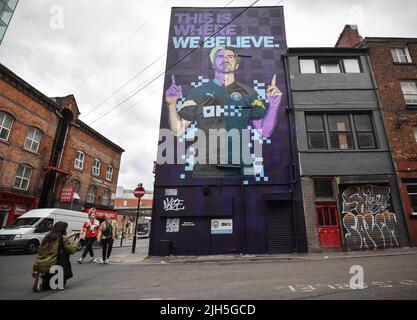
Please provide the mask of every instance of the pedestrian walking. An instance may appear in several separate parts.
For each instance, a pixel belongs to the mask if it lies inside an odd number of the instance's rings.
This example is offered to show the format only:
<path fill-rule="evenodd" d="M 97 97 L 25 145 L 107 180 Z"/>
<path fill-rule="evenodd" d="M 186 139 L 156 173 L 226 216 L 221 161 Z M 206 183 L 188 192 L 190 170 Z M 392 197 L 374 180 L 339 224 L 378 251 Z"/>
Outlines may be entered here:
<path fill-rule="evenodd" d="M 100 225 L 98 220 L 95 219 L 96 208 L 91 208 L 89 211 L 89 218 L 83 225 L 81 231 L 81 237 L 85 239 L 85 248 L 80 259 L 79 258 L 78 263 L 83 263 L 87 253 L 89 253 L 91 257 L 91 261 L 94 261 L 94 252 L 92 247 L 98 236 L 99 229 Z"/>
<path fill-rule="evenodd" d="M 33 287 L 33 291 L 37 292 L 50 289 L 50 280 L 54 274 L 50 273 L 51 267 L 59 264 L 63 269 L 64 273 L 64 287 L 67 280 L 73 277 L 69 256 L 77 251 L 79 244 L 79 239 L 73 242 L 69 239 L 76 234 L 72 234 L 66 236 L 68 224 L 65 222 L 60 221 L 55 223 L 51 230 L 44 238 L 39 246 L 37 255 L 33 267 L 32 275 L 35 280 Z"/>
<path fill-rule="evenodd" d="M 101 241 L 102 249 L 102 264 L 107 264 L 111 254 L 114 240 L 116 236 L 116 222 L 112 219 L 110 215 L 106 215 L 105 221 L 100 225 L 98 238 L 97 238 L 100 243 Z"/>

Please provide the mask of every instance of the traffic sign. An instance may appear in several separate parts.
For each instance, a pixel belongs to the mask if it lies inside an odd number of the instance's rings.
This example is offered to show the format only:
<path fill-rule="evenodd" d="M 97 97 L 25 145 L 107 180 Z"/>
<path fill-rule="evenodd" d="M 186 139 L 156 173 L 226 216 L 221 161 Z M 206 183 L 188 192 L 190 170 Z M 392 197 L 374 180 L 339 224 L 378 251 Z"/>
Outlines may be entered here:
<path fill-rule="evenodd" d="M 140 198 L 144 196 L 145 192 L 145 189 L 142 187 L 141 186 L 137 187 L 134 191 L 134 195 L 135 197 L 140 199 Z"/>

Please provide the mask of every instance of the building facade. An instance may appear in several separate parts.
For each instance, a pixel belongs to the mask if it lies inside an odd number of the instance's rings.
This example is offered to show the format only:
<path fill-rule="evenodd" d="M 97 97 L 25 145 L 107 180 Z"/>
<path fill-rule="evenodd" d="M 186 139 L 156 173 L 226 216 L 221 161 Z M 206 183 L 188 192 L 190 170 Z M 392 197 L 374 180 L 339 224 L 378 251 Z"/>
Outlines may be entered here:
<path fill-rule="evenodd" d="M 383 119 L 368 59 L 367 49 L 319 48 L 289 48 L 288 60 L 293 106 L 295 113 L 296 133 L 309 247 L 309 251 L 334 250 L 369 250 L 390 248 L 408 245 L 408 237 L 394 167 L 385 131 Z"/>
<path fill-rule="evenodd" d="M 59 121 L 56 111 L 58 106 L 47 97 L 28 84 L 12 72 L 0 64 L 0 227 L 10 223 L 23 213 L 38 206 L 44 180 L 44 168 L 48 166 Z"/>
<path fill-rule="evenodd" d="M 160 134 L 155 179 L 150 248 L 150 255 L 195 255 L 240 253 L 244 254 L 305 252 L 307 248 L 301 193 L 297 169 L 292 117 L 288 107 L 288 96 L 285 67 L 283 58 L 287 53 L 283 7 L 268 7 L 236 8 L 172 8 L 167 60 L 167 66 L 173 66 L 166 74 L 160 126 Z M 221 65 L 223 60 L 228 60 L 232 65 L 227 76 L 231 81 L 226 84 Z M 220 21 L 228 24 L 228 29 L 215 37 L 210 36 Z M 193 23 L 202 23 L 207 19 L 207 25 L 194 36 L 190 36 Z M 198 37 L 206 39 L 205 44 L 189 53 Z M 174 126 L 175 118 L 185 126 Z M 177 60 L 186 55 L 186 59 Z M 210 145 L 215 140 L 216 146 Z"/>
<path fill-rule="evenodd" d="M 100 134 L 78 119 L 79 112 L 75 98 L 71 95 L 63 98 L 53 98 L 60 106 L 62 110 L 72 114 L 73 118 L 70 122 L 63 145 L 59 144 L 55 151 L 57 155 L 60 171 L 64 172 L 64 175 L 57 172 L 51 174 L 56 175 L 55 185 L 52 202 L 52 206 L 57 207 L 70 208 L 87 211 L 92 207 L 97 208 L 97 215 L 101 220 L 107 212 L 116 218 L 117 213 L 113 209 L 113 200 L 116 190 L 119 172 L 120 168 L 121 156 L 124 151 L 123 149 Z M 64 186 L 72 185 L 74 189 L 75 197 L 71 203 L 60 201 Z"/>
<path fill-rule="evenodd" d="M 336 47 L 360 47 L 369 49 L 369 55 L 383 111 L 387 132 L 396 166 L 396 172 L 400 186 L 405 217 L 407 223 L 411 246 L 417 246 L 417 67 L 417 38 L 407 38 L 367 37 L 363 39 L 359 34 L 357 26 L 346 25 L 337 42 Z"/>
<path fill-rule="evenodd" d="M 93 206 L 99 209 L 98 215 L 107 213 L 116 214 L 113 210 L 112 195 L 116 191 L 121 155 L 124 150 L 82 122 L 78 118 L 79 112 L 74 96 L 59 98 L 48 98 L 29 84 L 2 65 L 0 65 L 0 209 L 1 225 L 9 224 L 20 215 L 33 208 L 59 207 L 69 209 L 86 211 Z M 70 197 L 63 197 L 64 186 L 70 191 Z"/>

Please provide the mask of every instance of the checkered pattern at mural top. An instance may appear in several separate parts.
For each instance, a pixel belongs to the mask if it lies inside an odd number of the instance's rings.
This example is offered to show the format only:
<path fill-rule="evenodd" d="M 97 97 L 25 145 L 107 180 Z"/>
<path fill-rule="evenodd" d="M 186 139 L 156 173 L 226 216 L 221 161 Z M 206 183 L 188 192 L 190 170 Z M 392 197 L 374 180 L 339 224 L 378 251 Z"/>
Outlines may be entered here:
<path fill-rule="evenodd" d="M 283 7 L 261 7 L 251 8 L 238 17 L 246 8 L 173 8 L 171 19 L 171 27 L 170 31 L 164 93 L 171 84 L 171 75 L 175 75 L 176 84 L 182 86 L 183 97 L 178 102 L 177 106 L 181 109 L 181 104 L 192 87 L 197 87 L 213 78 L 214 74 L 211 66 L 209 54 L 212 48 L 201 47 L 196 49 L 191 48 L 177 49 L 173 48 L 174 26 L 177 21 L 176 14 L 187 14 L 196 15 L 200 13 L 210 13 L 216 16 L 220 13 L 229 13 L 232 19 L 237 17 L 230 25 L 234 28 L 236 34 L 231 36 L 232 43 L 236 43 L 236 37 L 243 36 L 274 36 L 274 43 L 280 47 L 270 48 L 261 47 L 257 48 L 237 48 L 240 58 L 240 64 L 238 69 L 235 73 L 235 79 L 255 89 L 258 93 L 258 98 L 268 105 L 265 91 L 275 73 L 277 77 L 277 86 L 284 94 L 279 113 L 277 127 L 272 137 L 268 138 L 262 137 L 248 123 L 248 129 L 251 129 L 251 151 L 254 141 L 264 144 L 263 159 L 253 155 L 255 176 L 245 176 L 245 183 L 255 183 L 270 182 L 276 180 L 270 166 L 282 167 L 282 164 L 274 164 L 274 160 L 289 163 L 292 159 L 286 159 L 289 153 L 288 125 L 286 120 L 285 108 L 287 104 L 286 93 L 285 73 L 282 57 L 287 52 L 283 12 Z M 168 176 L 161 177 L 160 183 L 184 182 L 192 184 L 192 169 L 195 163 L 195 150 L 187 150 L 187 154 L 182 157 L 186 164 L 176 166 L 175 170 L 170 170 Z M 186 141 L 186 146 L 191 145 L 198 124 L 194 123 L 178 141 Z M 163 105 L 161 119 L 161 128 L 167 128 L 167 110 Z M 198 29 L 205 26 L 201 24 L 190 29 L 195 31 L 188 36 L 199 36 Z M 217 36 L 224 36 L 221 30 Z M 280 156 L 274 157 L 274 153 L 280 153 Z M 285 149 L 280 152 L 281 148 Z"/>

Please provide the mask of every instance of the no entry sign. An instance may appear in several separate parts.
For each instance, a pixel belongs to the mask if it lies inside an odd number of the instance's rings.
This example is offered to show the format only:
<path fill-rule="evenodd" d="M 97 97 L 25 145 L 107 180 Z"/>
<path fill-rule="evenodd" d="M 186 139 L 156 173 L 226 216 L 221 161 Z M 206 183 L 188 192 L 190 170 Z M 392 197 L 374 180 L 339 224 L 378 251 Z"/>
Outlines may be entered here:
<path fill-rule="evenodd" d="M 144 196 L 145 192 L 145 189 L 142 187 L 137 187 L 134 191 L 134 196 L 140 199 L 140 198 Z"/>

